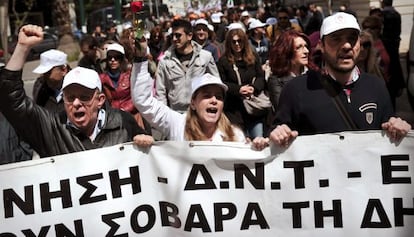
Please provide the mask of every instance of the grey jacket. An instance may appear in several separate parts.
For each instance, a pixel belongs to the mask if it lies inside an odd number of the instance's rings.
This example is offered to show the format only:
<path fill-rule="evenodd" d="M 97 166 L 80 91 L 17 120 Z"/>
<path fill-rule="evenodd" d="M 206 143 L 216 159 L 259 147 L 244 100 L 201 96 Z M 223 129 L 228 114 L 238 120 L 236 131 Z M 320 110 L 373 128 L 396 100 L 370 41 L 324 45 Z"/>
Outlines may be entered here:
<path fill-rule="evenodd" d="M 166 52 L 164 58 L 159 61 L 156 78 L 156 87 L 157 99 L 161 101 L 174 110 L 182 112 L 187 110 L 191 97 L 191 79 L 204 74 L 209 73 L 215 76 L 219 77 L 217 66 L 212 55 L 209 51 L 203 50 L 199 44 L 193 41 L 192 40 L 193 51 L 193 55 L 188 67 L 183 66 L 175 54 L 175 49 L 172 45 Z"/>

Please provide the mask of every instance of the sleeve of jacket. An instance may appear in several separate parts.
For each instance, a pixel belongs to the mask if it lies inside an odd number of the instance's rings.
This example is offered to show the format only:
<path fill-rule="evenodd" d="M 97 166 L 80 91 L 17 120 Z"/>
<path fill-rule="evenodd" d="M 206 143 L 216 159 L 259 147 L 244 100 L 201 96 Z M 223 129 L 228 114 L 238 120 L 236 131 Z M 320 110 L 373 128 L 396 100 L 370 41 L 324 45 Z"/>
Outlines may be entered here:
<path fill-rule="evenodd" d="M 298 93 L 295 89 L 293 83 L 287 83 L 283 88 L 280 95 L 274 123 L 274 126 L 284 124 L 288 125 L 291 129 L 295 130 L 299 129 L 297 127 L 299 115 L 298 114 L 298 109 L 300 108 L 299 101 L 300 101 L 297 97 Z"/>
<path fill-rule="evenodd" d="M 171 128 L 178 119 L 176 118 L 182 116 L 178 112 L 174 111 L 164 104 L 152 96 L 152 79 L 147 69 L 148 67 L 147 61 L 142 63 L 134 63 L 131 74 L 131 89 L 132 99 L 135 106 L 140 112 L 140 113 L 152 126 L 160 131 L 165 135 L 169 134 Z"/>
<path fill-rule="evenodd" d="M 277 106 L 278 108 L 280 94 L 282 89 L 282 85 L 280 83 L 280 79 L 273 75 L 271 75 L 268 79 L 267 83 L 270 101 L 271 101 L 274 111 L 277 111 Z"/>
<path fill-rule="evenodd" d="M 256 79 L 255 80 L 253 85 L 251 85 L 255 88 L 254 93 L 256 95 L 257 95 L 262 91 L 266 88 L 265 87 L 266 82 L 264 78 L 264 72 L 262 68 L 262 66 L 260 62 L 260 59 L 257 55 L 255 62 Z"/>
<path fill-rule="evenodd" d="M 70 134 L 61 128 L 60 121 L 58 116 L 50 113 L 45 109 L 37 105 L 25 94 L 24 85 L 22 78 L 22 71 L 11 71 L 4 69 L 0 71 L 0 109 L 13 127 L 18 135 L 43 157 L 71 152 L 81 148 L 77 144 L 73 144 Z"/>
<path fill-rule="evenodd" d="M 207 58 L 208 56 L 208 63 L 206 69 L 206 73 L 209 73 L 217 77 L 220 77 L 220 75 L 215 61 L 211 53 L 209 52 L 205 52 L 206 56 Z"/>
<path fill-rule="evenodd" d="M 225 57 L 226 56 L 224 56 L 219 59 L 219 61 L 217 65 L 221 80 L 225 83 L 228 87 L 229 88 L 227 93 L 235 96 L 239 96 L 240 94 L 240 87 L 241 87 L 238 83 L 232 66 Z"/>
<path fill-rule="evenodd" d="M 167 68 L 164 60 L 159 61 L 159 62 L 156 74 L 156 95 L 157 99 L 166 105 L 168 104 L 168 100 L 167 93 L 168 93 L 167 88 L 167 81 L 168 77 L 167 72 Z"/>

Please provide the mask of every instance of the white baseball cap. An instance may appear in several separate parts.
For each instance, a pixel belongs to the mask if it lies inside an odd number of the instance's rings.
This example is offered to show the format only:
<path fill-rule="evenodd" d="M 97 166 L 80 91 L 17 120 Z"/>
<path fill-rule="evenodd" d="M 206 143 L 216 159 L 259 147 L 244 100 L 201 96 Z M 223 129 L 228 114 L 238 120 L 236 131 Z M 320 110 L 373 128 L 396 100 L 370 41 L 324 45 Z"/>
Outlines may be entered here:
<path fill-rule="evenodd" d="M 123 46 L 117 43 L 113 43 L 109 44 L 107 48 L 107 52 L 111 51 L 109 50 L 120 52 L 120 53 L 125 55 L 125 51 Z"/>
<path fill-rule="evenodd" d="M 242 12 L 241 15 L 243 17 L 245 17 L 249 16 L 249 12 L 246 10 Z"/>
<path fill-rule="evenodd" d="M 51 70 L 53 67 L 57 66 L 66 65 L 67 63 L 67 54 L 61 51 L 53 49 L 43 52 L 40 56 L 40 65 L 33 70 L 34 73 L 42 74 L 47 72 Z"/>
<path fill-rule="evenodd" d="M 218 13 L 214 13 L 211 15 L 211 19 L 212 23 L 220 23 L 221 21 L 221 16 L 223 16 L 223 13 L 219 12 Z"/>
<path fill-rule="evenodd" d="M 257 28 L 266 27 L 267 25 L 268 24 L 264 23 L 257 19 L 253 19 L 249 24 L 249 30 L 251 30 Z"/>
<path fill-rule="evenodd" d="M 122 24 L 122 26 L 123 30 L 130 29 L 133 27 L 132 23 L 129 21 L 125 22 Z"/>
<path fill-rule="evenodd" d="M 219 77 L 214 76 L 209 73 L 207 73 L 199 77 L 193 78 L 192 83 L 192 89 L 191 93 L 193 97 L 194 95 L 194 93 L 200 88 L 209 85 L 216 85 L 221 87 L 224 91 L 225 92 L 227 92 L 228 88 L 227 85 L 224 84 Z"/>
<path fill-rule="evenodd" d="M 97 72 L 94 70 L 78 66 L 71 70 L 66 74 L 64 78 L 62 87 L 62 91 L 68 86 L 72 84 L 78 84 L 84 87 L 91 89 L 96 89 L 96 88 L 100 91 L 102 91 L 102 84 L 99 76 Z"/>
<path fill-rule="evenodd" d="M 209 24 L 207 20 L 201 18 L 201 19 L 196 20 L 194 24 L 194 26 L 196 26 L 200 24 L 203 25 L 208 26 L 208 24 Z"/>
<path fill-rule="evenodd" d="M 326 17 L 323 21 L 320 31 L 320 35 L 321 39 L 324 36 L 343 29 L 354 29 L 360 32 L 361 30 L 356 18 L 351 14 L 346 13 L 342 12 L 338 12 L 333 15 Z"/>
<path fill-rule="evenodd" d="M 243 25 L 241 23 L 235 22 L 236 23 L 231 23 L 231 24 L 227 26 L 228 31 L 234 30 L 236 29 L 240 29 L 244 31 L 245 31 L 245 29 Z"/>

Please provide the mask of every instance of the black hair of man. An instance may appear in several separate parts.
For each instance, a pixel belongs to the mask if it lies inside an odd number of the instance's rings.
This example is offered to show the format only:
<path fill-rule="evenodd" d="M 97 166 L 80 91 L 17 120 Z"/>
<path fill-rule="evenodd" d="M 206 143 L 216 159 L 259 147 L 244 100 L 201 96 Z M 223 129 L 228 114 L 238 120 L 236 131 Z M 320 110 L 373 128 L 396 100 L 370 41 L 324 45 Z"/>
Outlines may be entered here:
<path fill-rule="evenodd" d="M 383 5 L 386 6 L 392 6 L 393 4 L 393 0 L 383 0 Z"/>
<path fill-rule="evenodd" d="M 186 20 L 181 19 L 177 19 L 172 22 L 171 26 L 173 30 L 177 28 L 183 28 L 185 33 L 188 34 L 192 33 L 192 26 L 190 22 Z"/>
<path fill-rule="evenodd" d="M 82 48 L 83 45 L 89 45 L 90 49 L 92 47 L 99 47 L 99 43 L 97 39 L 91 35 L 89 34 L 87 34 L 83 36 L 80 41 L 79 44 Z"/>

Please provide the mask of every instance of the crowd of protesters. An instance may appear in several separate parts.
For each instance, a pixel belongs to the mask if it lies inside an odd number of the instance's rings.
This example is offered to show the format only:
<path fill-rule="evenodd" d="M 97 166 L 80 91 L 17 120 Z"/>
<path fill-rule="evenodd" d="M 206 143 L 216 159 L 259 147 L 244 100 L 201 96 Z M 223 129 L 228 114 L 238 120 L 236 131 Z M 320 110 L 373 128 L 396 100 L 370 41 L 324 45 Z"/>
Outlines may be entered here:
<path fill-rule="evenodd" d="M 134 25 L 127 21 L 122 25 L 122 32 L 111 31 L 103 33 L 99 24 L 92 34 L 85 35 L 79 42 L 83 56 L 79 62 L 79 67 L 72 70 L 66 66 L 66 55 L 48 60 L 47 54 L 40 58 L 49 66 L 38 71 L 47 79 L 55 68 L 61 72 L 61 81 L 44 85 L 54 85 L 46 95 L 37 94 L 37 106 L 25 98 L 19 86 L 19 98 L 13 93 L 14 87 L 1 86 L 1 110 L 14 128 L 18 136 L 28 143 L 41 157 L 95 148 L 133 140 L 139 145 L 148 146 L 153 142 L 152 132 L 158 130 L 162 135 L 154 139 L 186 140 L 237 141 L 252 142 L 257 149 L 263 149 L 271 141 L 279 145 L 289 145 L 297 135 L 352 130 L 384 129 L 393 141 L 401 140 L 412 127 L 402 119 L 394 117 L 395 99 L 404 85 L 393 75 L 401 69 L 401 65 L 390 62 L 395 56 L 395 49 L 399 44 L 398 26 L 389 30 L 389 22 L 401 24 L 401 18 L 392 6 L 392 0 L 383 0 L 383 9 L 373 9 L 362 24 L 358 23 L 355 12 L 343 5 L 339 12 L 326 17 L 320 7 L 314 4 L 295 8 L 280 5 L 249 12 L 242 7 L 204 11 L 190 11 L 186 15 L 164 16 L 153 21 L 149 20 L 142 38 L 137 40 Z M 15 54 L 0 75 L 0 80 L 18 85 L 19 81 L 11 77 L 19 77 L 27 50 L 41 39 L 40 29 L 30 25 L 22 28 Z M 262 109 L 261 113 L 249 113 L 243 101 L 263 93 L 268 95 L 271 106 Z M 41 108 L 50 96 L 61 102 L 60 113 Z M 337 106 L 329 97 L 341 100 L 351 120 L 351 127 L 341 112 L 336 111 Z M 36 121 L 40 126 L 28 130 L 24 122 L 28 120 Z M 54 146 L 49 144 L 50 138 L 41 138 L 46 134 L 55 134 Z M 367 103 L 376 104 L 365 111 L 357 110 Z M 123 123 L 129 126 L 117 128 Z M 60 52 L 51 52 L 56 56 Z"/>

